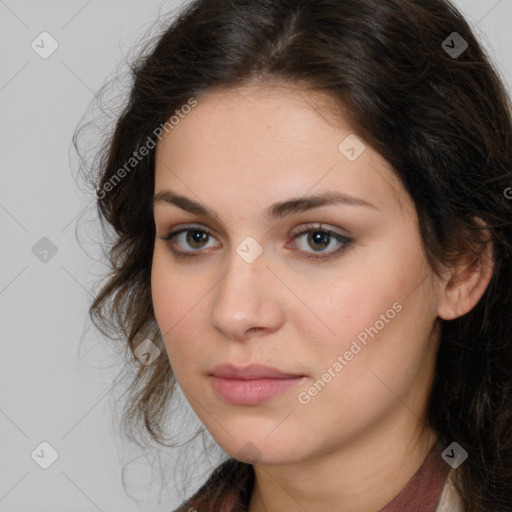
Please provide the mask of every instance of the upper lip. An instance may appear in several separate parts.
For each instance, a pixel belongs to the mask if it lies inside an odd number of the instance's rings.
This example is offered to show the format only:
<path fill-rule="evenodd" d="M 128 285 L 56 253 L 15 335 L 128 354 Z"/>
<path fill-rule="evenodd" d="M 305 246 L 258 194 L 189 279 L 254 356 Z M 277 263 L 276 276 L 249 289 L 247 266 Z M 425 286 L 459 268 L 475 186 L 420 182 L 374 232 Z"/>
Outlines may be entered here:
<path fill-rule="evenodd" d="M 255 379 L 271 378 L 276 379 L 281 379 L 302 377 L 303 375 L 286 372 L 270 366 L 265 365 L 253 364 L 243 366 L 239 366 L 229 363 L 216 366 L 210 371 L 210 375 L 217 377 L 246 380 Z"/>

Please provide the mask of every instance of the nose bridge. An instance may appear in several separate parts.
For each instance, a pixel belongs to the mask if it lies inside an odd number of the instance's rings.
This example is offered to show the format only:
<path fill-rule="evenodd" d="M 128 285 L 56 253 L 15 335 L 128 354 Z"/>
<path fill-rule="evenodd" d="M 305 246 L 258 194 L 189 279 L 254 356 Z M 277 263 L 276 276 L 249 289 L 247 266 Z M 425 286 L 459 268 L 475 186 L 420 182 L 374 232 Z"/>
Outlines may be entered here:
<path fill-rule="evenodd" d="M 275 293 L 276 279 L 272 272 L 267 268 L 267 259 L 262 252 L 254 260 L 244 257 L 252 249 L 249 244 L 249 251 L 243 241 L 233 252 L 230 259 L 230 268 L 217 285 L 211 312 L 211 321 L 213 326 L 222 331 L 229 337 L 242 338 L 249 329 L 256 328 L 274 329 L 279 321 L 279 301 L 276 301 Z"/>

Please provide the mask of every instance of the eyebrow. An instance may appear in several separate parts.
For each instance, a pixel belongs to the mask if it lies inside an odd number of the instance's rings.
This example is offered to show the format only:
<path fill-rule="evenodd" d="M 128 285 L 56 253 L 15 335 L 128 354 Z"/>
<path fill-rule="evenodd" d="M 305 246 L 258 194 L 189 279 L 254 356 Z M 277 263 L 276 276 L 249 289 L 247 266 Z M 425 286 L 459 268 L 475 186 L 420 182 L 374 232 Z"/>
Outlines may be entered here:
<path fill-rule="evenodd" d="M 340 204 L 348 206 L 360 206 L 372 208 L 379 210 L 381 209 L 371 203 L 361 198 L 355 197 L 345 193 L 334 191 L 327 191 L 325 192 L 297 198 L 292 198 L 285 201 L 273 203 L 266 212 L 265 216 L 269 221 L 279 219 L 295 213 L 298 213 L 319 207 Z M 218 219 L 218 214 L 213 210 L 191 199 L 168 190 L 163 190 L 154 195 L 153 201 L 153 205 L 160 203 L 167 203 L 172 204 L 188 212 L 199 215 L 207 216 Z"/>

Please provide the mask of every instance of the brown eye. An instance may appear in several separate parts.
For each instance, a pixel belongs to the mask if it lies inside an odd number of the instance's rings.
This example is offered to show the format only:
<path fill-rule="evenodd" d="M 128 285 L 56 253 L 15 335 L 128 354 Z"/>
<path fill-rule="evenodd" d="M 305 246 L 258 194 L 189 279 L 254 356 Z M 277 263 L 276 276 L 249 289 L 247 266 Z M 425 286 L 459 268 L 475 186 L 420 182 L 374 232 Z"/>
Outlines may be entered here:
<path fill-rule="evenodd" d="M 208 240 L 209 234 L 203 231 L 199 230 L 188 230 L 184 233 L 186 233 L 186 243 L 195 248 L 203 248 L 199 246 L 203 243 Z"/>
<path fill-rule="evenodd" d="M 293 241 L 303 238 L 306 242 L 298 249 L 300 253 L 305 253 L 304 257 L 318 260 L 330 258 L 346 249 L 351 243 L 353 239 L 319 226 L 306 227 L 310 228 L 293 235 Z M 202 256 L 202 249 L 209 249 L 208 244 L 215 237 L 207 230 L 194 227 L 186 227 L 172 232 L 162 239 L 168 241 L 170 249 L 176 257 L 195 257 Z M 331 250 L 325 250 L 330 247 L 335 247 Z M 293 246 L 301 245 L 294 242 Z"/>
<path fill-rule="evenodd" d="M 320 226 L 315 226 L 311 228 L 300 232 L 294 236 L 294 240 L 302 238 L 306 235 L 305 242 L 299 250 L 306 253 L 306 257 L 317 259 L 325 259 L 339 253 L 349 246 L 352 241 L 352 239 L 330 230 L 325 229 Z M 331 246 L 336 247 L 337 244 L 339 246 L 333 250 L 329 251 L 323 250 Z M 309 252 L 308 248 L 313 248 L 313 253 Z"/>
<path fill-rule="evenodd" d="M 331 239 L 331 234 L 325 231 L 309 231 L 307 239 L 308 244 L 316 246 L 315 248 L 322 249 L 328 246 Z"/>
<path fill-rule="evenodd" d="M 198 252 L 202 249 L 208 248 L 207 244 L 213 236 L 207 230 L 196 228 L 184 228 L 179 230 L 171 232 L 162 239 L 168 241 L 172 252 L 179 256 L 196 256 L 192 253 Z M 178 245 L 178 249 L 174 248 Z"/>

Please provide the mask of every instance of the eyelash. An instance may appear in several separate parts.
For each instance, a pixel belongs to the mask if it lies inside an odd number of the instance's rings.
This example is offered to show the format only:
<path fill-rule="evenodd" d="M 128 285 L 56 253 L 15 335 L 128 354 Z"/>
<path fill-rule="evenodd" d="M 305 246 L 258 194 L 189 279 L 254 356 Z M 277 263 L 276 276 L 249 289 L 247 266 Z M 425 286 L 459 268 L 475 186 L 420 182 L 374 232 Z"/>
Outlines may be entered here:
<path fill-rule="evenodd" d="M 336 250 L 328 252 L 326 256 L 319 256 L 308 254 L 304 257 L 308 259 L 318 260 L 325 260 L 333 257 L 346 250 L 350 246 L 354 239 L 340 234 L 324 228 L 320 225 L 306 225 L 306 229 L 299 232 L 293 235 L 293 240 L 295 240 L 303 235 L 313 232 L 322 232 L 331 235 L 334 239 L 342 244 L 342 246 Z M 179 230 L 169 232 L 165 237 L 161 237 L 161 239 L 169 242 L 177 235 L 191 231 L 205 233 L 212 237 L 214 236 L 208 230 L 191 226 L 186 226 Z M 203 255 L 198 254 L 198 255 L 176 250 L 169 243 L 170 250 L 177 258 L 200 257 Z M 191 251 L 194 252 L 198 252 L 201 250 Z"/>

